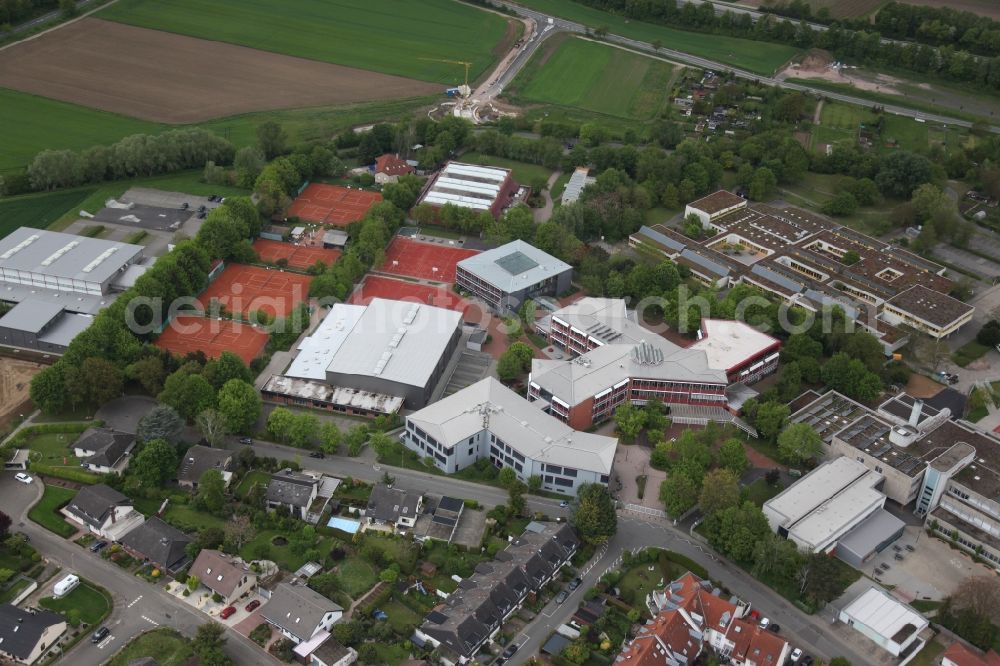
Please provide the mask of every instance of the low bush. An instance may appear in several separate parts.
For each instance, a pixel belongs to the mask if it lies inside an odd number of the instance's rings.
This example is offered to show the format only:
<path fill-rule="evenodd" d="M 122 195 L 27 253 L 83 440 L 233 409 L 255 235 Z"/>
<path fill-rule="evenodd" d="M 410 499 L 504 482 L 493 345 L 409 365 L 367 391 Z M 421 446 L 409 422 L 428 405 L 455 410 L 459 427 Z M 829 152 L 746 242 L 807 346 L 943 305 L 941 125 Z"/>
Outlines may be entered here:
<path fill-rule="evenodd" d="M 100 483 L 103 477 L 101 475 L 76 468 L 62 467 L 32 462 L 29 466 L 31 471 L 37 474 L 81 483 L 89 485 Z"/>

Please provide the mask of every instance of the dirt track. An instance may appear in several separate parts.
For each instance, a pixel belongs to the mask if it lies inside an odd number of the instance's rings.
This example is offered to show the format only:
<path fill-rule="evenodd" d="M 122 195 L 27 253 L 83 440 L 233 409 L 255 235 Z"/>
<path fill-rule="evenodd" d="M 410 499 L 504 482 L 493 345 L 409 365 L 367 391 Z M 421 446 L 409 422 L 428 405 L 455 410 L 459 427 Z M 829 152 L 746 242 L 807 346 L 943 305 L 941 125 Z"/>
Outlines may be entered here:
<path fill-rule="evenodd" d="M 342 104 L 417 96 L 438 92 L 441 86 L 419 81 L 100 20 L 88 18 L 0 52 L 0 86 L 153 121 L 169 123 L 188 123 L 254 111 Z"/>
<path fill-rule="evenodd" d="M 16 409 L 28 399 L 31 379 L 45 367 L 37 363 L 5 357 L 0 357 L 0 421 L 7 419 L 12 411 Z"/>

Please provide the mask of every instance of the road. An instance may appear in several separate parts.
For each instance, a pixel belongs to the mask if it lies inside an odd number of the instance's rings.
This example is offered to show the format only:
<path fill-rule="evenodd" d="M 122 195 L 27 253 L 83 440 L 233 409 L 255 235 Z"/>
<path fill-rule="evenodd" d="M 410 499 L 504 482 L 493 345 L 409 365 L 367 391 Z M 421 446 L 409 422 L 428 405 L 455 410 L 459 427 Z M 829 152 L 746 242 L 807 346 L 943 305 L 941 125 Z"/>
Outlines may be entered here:
<path fill-rule="evenodd" d="M 704 58 L 668 48 L 655 49 L 652 44 L 610 33 L 604 36 L 604 41 L 638 51 L 648 55 L 719 72 L 728 72 L 738 77 L 789 90 L 804 92 L 834 100 L 869 108 L 875 103 L 870 100 L 764 76 Z M 511 2 L 500 0 L 498 4 L 524 18 L 534 20 L 537 26 L 552 27 L 545 36 L 559 32 L 583 34 L 588 33 L 588 26 L 561 18 L 553 17 Z M 940 114 L 914 110 L 901 105 L 878 103 L 887 113 L 927 121 L 969 128 L 972 122 Z M 514 64 L 519 66 L 509 68 L 504 77 L 507 82 L 514 77 L 527 60 L 518 59 Z M 987 128 L 992 132 L 1000 133 L 1000 126 L 991 125 Z M 503 86 L 493 86 L 493 96 L 500 93 Z"/>
<path fill-rule="evenodd" d="M 777 593 L 668 522 L 639 519 L 634 514 L 619 512 L 619 530 L 605 549 L 597 553 L 579 588 L 561 605 L 551 601 L 515 640 L 521 647 L 509 663 L 517 665 L 534 656 L 554 629 L 570 619 L 587 589 L 594 586 L 607 569 L 615 565 L 623 551 L 652 546 L 659 546 L 689 557 L 707 568 L 712 579 L 720 582 L 782 627 L 782 635 L 795 646 L 801 646 L 808 653 L 827 659 L 843 655 L 856 664 L 868 663 L 866 658 L 830 631 L 825 617 L 805 615 Z M 418 488 L 426 492 L 477 500 L 485 507 L 507 502 L 507 493 L 501 489 L 452 478 L 376 464 L 370 459 L 365 460 L 340 456 L 329 456 L 323 459 L 303 459 L 302 466 L 332 474 L 377 482 L 387 472 L 394 476 L 398 485 L 404 488 Z M 569 510 L 560 508 L 558 500 L 528 495 L 528 510 L 542 512 L 552 517 L 569 515 Z M 257 455 L 289 459 L 301 455 L 301 450 L 271 443 L 257 442 L 252 446 Z M 230 442 L 229 447 L 238 448 L 238 444 Z"/>
<path fill-rule="evenodd" d="M 73 572 L 107 589 L 113 598 L 115 608 L 104 624 L 111 630 L 111 635 L 99 644 L 93 646 L 87 637 L 77 644 L 63 661 L 72 661 L 73 666 L 100 666 L 132 638 L 142 632 L 162 625 L 172 627 L 192 638 L 197 628 L 208 620 L 206 616 L 156 586 L 125 572 L 117 566 L 93 554 L 89 550 L 61 538 L 27 519 L 27 510 L 41 497 L 43 487 L 39 480 L 27 487 L 13 480 L 13 472 L 0 475 L 0 504 L 13 520 L 12 530 L 26 533 L 34 546 L 45 558 L 58 564 L 63 570 L 49 585 L 66 573 Z M 227 634 L 226 653 L 238 664 L 270 663 L 272 659 L 245 637 L 231 630 Z"/>

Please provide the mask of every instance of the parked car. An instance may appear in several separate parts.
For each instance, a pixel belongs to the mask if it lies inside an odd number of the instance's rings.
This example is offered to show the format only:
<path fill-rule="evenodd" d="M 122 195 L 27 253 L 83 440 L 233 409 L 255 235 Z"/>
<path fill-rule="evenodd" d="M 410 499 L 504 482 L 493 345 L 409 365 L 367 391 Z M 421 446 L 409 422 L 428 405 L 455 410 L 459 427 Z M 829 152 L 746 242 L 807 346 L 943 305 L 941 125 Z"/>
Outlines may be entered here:
<path fill-rule="evenodd" d="M 247 445 L 252 445 L 253 443 L 253 439 L 249 437 L 244 437 L 239 440 L 240 444 Z"/>
<path fill-rule="evenodd" d="M 898 561 L 902 561 L 904 560 L 904 556 L 902 554 L 898 553 L 894 555 L 894 559 Z"/>
<path fill-rule="evenodd" d="M 781 629 L 780 625 L 779 625 L 775 623 L 772 623 L 767 626 L 767 630 L 774 633 L 779 633 Z"/>
<path fill-rule="evenodd" d="M 565 590 L 561 590 L 555 598 L 556 604 L 561 604 L 565 602 L 568 597 L 568 592 Z"/>
<path fill-rule="evenodd" d="M 96 553 L 100 551 L 105 548 L 108 544 L 108 542 L 103 540 L 99 540 L 90 546 L 90 551 Z"/>
<path fill-rule="evenodd" d="M 566 508 L 569 506 L 569 502 L 565 500 L 563 501 L 561 501 L 559 505 L 561 509 L 562 508 Z"/>
<path fill-rule="evenodd" d="M 799 662 L 800 666 L 811 666 L 814 662 L 814 658 L 810 655 L 807 654 L 802 657 Z"/>
<path fill-rule="evenodd" d="M 15 475 L 15 479 L 20 482 L 26 484 L 30 484 L 33 482 L 33 478 L 29 475 L 22 472 L 20 472 Z"/>
<path fill-rule="evenodd" d="M 910 552 L 915 552 L 915 548 L 913 545 L 909 544 L 907 544 L 906 546 L 905 544 L 905 549 Z"/>
<path fill-rule="evenodd" d="M 106 627 L 102 626 L 92 634 L 91 638 L 91 642 L 94 644 L 100 643 L 103 640 L 110 634 L 110 630 Z"/>
<path fill-rule="evenodd" d="M 181 204 L 180 209 L 183 210 L 187 210 L 189 207 L 189 203 L 187 202 L 185 202 Z"/>
<path fill-rule="evenodd" d="M 799 648 L 795 648 L 790 655 L 790 661 L 793 663 L 797 663 L 802 656 L 804 652 Z"/>
<path fill-rule="evenodd" d="M 568 586 L 569 590 L 576 590 L 582 582 L 582 578 L 577 577 L 570 581 Z"/>
<path fill-rule="evenodd" d="M 385 622 L 389 619 L 388 615 L 383 610 L 379 609 L 375 609 L 372 613 L 372 617 L 379 621 Z"/>
<path fill-rule="evenodd" d="M 517 651 L 520 647 L 515 643 L 510 643 L 504 650 L 502 654 L 502 659 L 508 659 L 512 657 Z"/>
<path fill-rule="evenodd" d="M 208 214 L 204 211 L 202 211 L 197 214 L 197 219 L 205 219 L 207 215 Z"/>
<path fill-rule="evenodd" d="M 749 616 L 752 621 L 758 621 L 760 618 L 760 612 L 755 609 L 751 611 Z"/>
<path fill-rule="evenodd" d="M 236 613 L 236 608 L 233 606 L 226 606 L 220 613 L 220 619 L 226 619 Z"/>
<path fill-rule="evenodd" d="M 206 205 L 203 204 L 199 206 L 198 210 L 199 214 L 201 212 L 205 212 L 207 209 Z"/>
<path fill-rule="evenodd" d="M 260 601 L 255 599 L 251 601 L 246 605 L 245 610 L 248 612 L 252 612 L 261 605 Z"/>
<path fill-rule="evenodd" d="M 313 451 L 309 453 L 309 457 L 314 458 L 321 459 L 325 458 L 325 454 L 323 452 L 319 451 Z"/>
<path fill-rule="evenodd" d="M 771 622 L 770 622 L 769 618 L 765 617 L 760 620 L 760 624 L 759 626 L 764 629 L 765 629 L 769 626 Z"/>

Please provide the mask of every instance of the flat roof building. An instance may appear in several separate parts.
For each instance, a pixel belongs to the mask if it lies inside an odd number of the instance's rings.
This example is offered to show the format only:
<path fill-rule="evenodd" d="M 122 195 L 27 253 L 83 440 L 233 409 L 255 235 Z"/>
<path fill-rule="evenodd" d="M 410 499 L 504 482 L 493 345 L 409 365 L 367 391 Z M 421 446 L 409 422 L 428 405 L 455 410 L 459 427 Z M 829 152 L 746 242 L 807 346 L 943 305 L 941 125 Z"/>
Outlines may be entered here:
<path fill-rule="evenodd" d="M 895 599 L 886 592 L 873 586 L 859 596 L 839 613 L 838 619 L 865 636 L 905 664 L 909 657 L 919 652 L 927 641 L 920 636 L 929 626 L 929 621 L 911 607 Z"/>
<path fill-rule="evenodd" d="M 584 483 L 608 484 L 617 446 L 617 439 L 574 430 L 509 389 L 494 378 L 488 377 L 407 417 L 404 444 L 424 458 L 433 458 L 437 467 L 452 474 L 486 457 L 496 466 L 513 468 L 519 479 L 526 482 L 534 474 L 542 478 L 542 489 L 574 495 Z"/>
<path fill-rule="evenodd" d="M 585 167 L 577 167 L 574 171 L 567 183 L 561 197 L 561 203 L 565 205 L 576 202 L 579 199 L 584 188 L 596 182 L 596 178 L 589 176 L 589 168 Z"/>
<path fill-rule="evenodd" d="M 406 407 L 418 408 L 426 404 L 458 344 L 461 334 L 461 313 L 420 303 L 375 298 L 366 306 L 336 304 L 313 334 L 302 341 L 298 354 L 286 372 L 286 377 L 325 382 L 329 385 L 377 394 L 402 397 Z"/>
<path fill-rule="evenodd" d="M 497 312 L 504 313 L 510 310 L 515 310 L 527 299 L 543 295 L 554 296 L 566 291 L 571 287 L 572 266 L 540 250 L 521 240 L 516 240 L 504 245 L 461 260 L 456 267 L 456 285 L 484 301 Z"/>
<path fill-rule="evenodd" d="M 421 198 L 421 202 L 437 207 L 441 207 L 448 204 L 481 212 L 490 212 L 496 219 L 511 202 L 517 191 L 517 185 L 513 180 L 511 170 L 502 168 L 481 166 L 457 162 L 448 162 L 433 179 Z"/>
<path fill-rule="evenodd" d="M 885 517 L 891 519 L 881 541 L 874 545 L 875 553 L 891 544 L 902 532 L 905 523 L 881 510 L 887 497 L 877 489 L 883 480 L 882 475 L 869 469 L 862 463 L 846 457 L 839 457 L 820 466 L 763 505 L 763 510 L 772 528 L 778 535 L 794 542 L 800 550 L 810 553 L 834 551 L 840 539 L 857 530 L 875 516 L 880 525 L 886 526 Z M 868 559 L 873 553 L 862 553 L 861 561 Z"/>
<path fill-rule="evenodd" d="M 0 344 L 62 354 L 76 335 L 89 326 L 91 317 L 114 299 L 114 293 L 122 291 L 134 282 L 137 271 L 129 271 L 143 258 L 143 246 L 91 238 L 58 232 L 22 227 L 0 240 L 0 301 L 16 304 L 0 321 Z"/>

